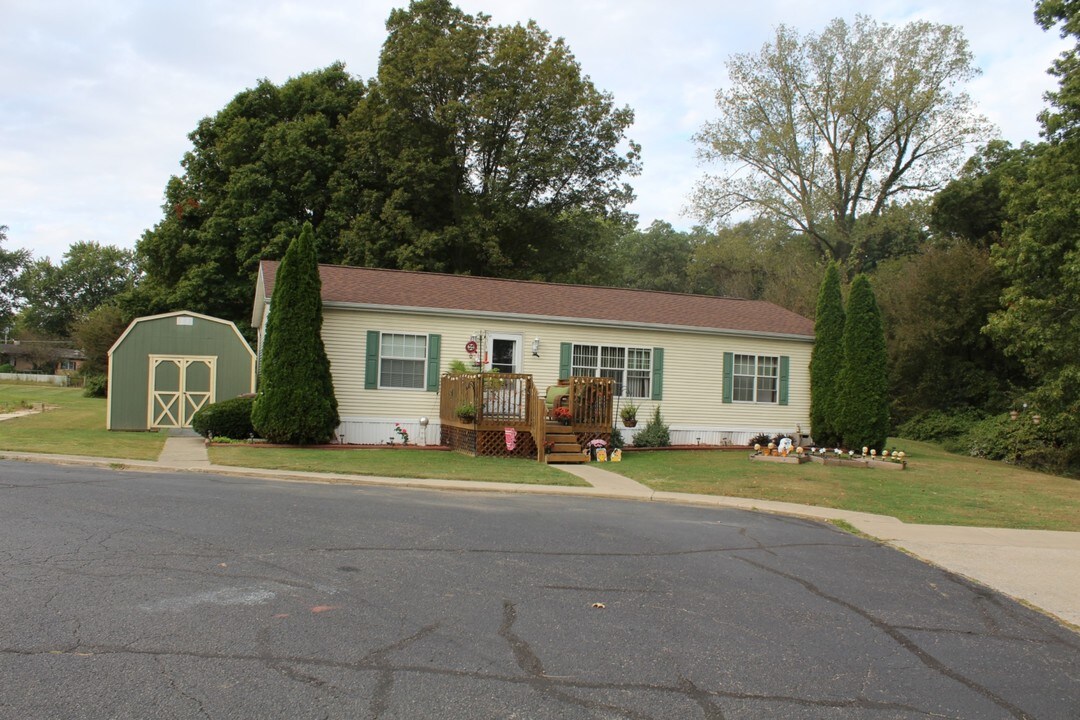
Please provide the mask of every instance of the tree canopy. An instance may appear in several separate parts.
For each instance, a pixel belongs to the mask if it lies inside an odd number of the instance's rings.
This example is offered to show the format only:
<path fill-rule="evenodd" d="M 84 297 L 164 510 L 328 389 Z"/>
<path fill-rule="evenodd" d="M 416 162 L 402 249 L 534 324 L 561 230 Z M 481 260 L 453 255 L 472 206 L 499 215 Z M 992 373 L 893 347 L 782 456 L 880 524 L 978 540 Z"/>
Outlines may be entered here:
<path fill-rule="evenodd" d="M 66 251 L 60 264 L 54 266 L 48 257 L 27 264 L 16 282 L 24 301 L 19 320 L 20 327 L 52 337 L 67 337 L 71 334 L 73 326 L 82 316 L 133 287 L 136 277 L 133 252 L 112 246 L 104 246 L 94 242 L 75 242 Z"/>
<path fill-rule="evenodd" d="M 541 279 L 564 279 L 567 273 L 585 275 L 594 262 L 587 240 L 609 236 L 606 226 L 626 223 L 625 208 L 633 196 L 624 179 L 638 172 L 638 147 L 625 137 L 634 115 L 592 84 L 562 39 L 553 39 L 536 25 L 493 26 L 487 16 L 466 14 L 446 0 L 418 0 L 391 12 L 376 77 L 367 82 L 351 77 L 340 63 L 276 85 L 266 80 L 242 92 L 213 117 L 203 119 L 190 137 L 194 146 L 183 158 L 184 175 L 169 180 L 161 221 L 138 242 L 139 261 L 146 274 L 140 291 L 142 311 L 152 312 L 184 307 L 245 323 L 259 258 L 279 258 L 304 222 L 311 222 L 319 239 L 318 258 L 324 262 Z"/>
<path fill-rule="evenodd" d="M 845 262 L 861 253 L 855 229 L 859 218 L 880 216 L 893 203 L 938 189 L 963 159 L 966 145 L 985 136 L 987 122 L 973 112 L 971 100 L 961 86 L 977 74 L 968 45 L 959 28 L 919 21 L 896 27 L 858 15 L 852 24 L 836 18 L 819 34 L 802 35 L 788 26 L 778 26 L 774 40 L 765 44 L 759 52 L 733 55 L 727 64 L 731 85 L 716 95 L 720 118 L 705 125 L 695 137 L 702 159 L 723 162 L 725 174 L 707 177 L 700 182 L 693 202 L 706 222 L 720 221 L 743 209 L 778 220 L 814 243 L 823 258 Z"/>
<path fill-rule="evenodd" d="M 1068 431 L 1073 447 L 1080 447 L 1080 434 L 1075 421 L 1080 414 L 1080 278 L 1080 133 L 1080 61 L 1077 54 L 1080 43 L 1080 3 L 1073 0 L 1044 0 L 1037 4 L 1036 17 L 1046 30 L 1060 23 L 1063 36 L 1072 37 L 1076 44 L 1056 61 L 1050 72 L 1060 78 L 1059 91 L 1047 95 L 1052 105 L 1041 116 L 1048 142 L 1039 147 L 1022 182 L 1013 183 L 1006 194 L 1011 221 L 1006 223 L 1000 243 L 993 248 L 992 258 L 1005 281 L 1000 310 L 990 315 L 986 330 L 1000 347 L 1022 364 L 1033 388 L 1031 398 L 1046 416 L 1056 416 Z"/>

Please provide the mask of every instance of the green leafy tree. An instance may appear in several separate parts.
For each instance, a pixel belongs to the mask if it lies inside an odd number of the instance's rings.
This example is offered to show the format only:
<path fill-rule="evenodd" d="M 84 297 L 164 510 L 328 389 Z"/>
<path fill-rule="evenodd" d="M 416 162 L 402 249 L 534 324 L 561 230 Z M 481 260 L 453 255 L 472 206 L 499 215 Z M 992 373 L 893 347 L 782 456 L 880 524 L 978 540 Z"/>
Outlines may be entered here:
<path fill-rule="evenodd" d="M 846 262 L 857 246 L 853 232 L 860 217 L 881 215 L 890 204 L 939 189 L 961 162 L 966 145 L 985 136 L 987 122 L 974 114 L 971 100 L 961 86 L 977 74 L 967 43 L 959 28 L 919 21 L 896 27 L 858 15 L 852 24 L 836 18 L 819 34 L 801 35 L 790 27 L 778 26 L 774 40 L 765 44 L 760 52 L 735 55 L 727 62 L 730 86 L 716 94 L 721 118 L 704 126 L 696 137 L 702 158 L 738 167 L 740 171 L 703 179 L 693 200 L 702 218 L 709 223 L 746 208 L 773 219 L 808 237 L 823 258 Z"/>
<path fill-rule="evenodd" d="M 677 292 L 690 292 L 694 290 L 689 273 L 695 250 L 705 242 L 706 232 L 700 227 L 689 233 L 678 231 L 669 223 L 656 220 L 645 231 L 635 230 L 623 235 L 608 258 L 614 267 L 616 275 L 610 284 L 638 289 Z"/>
<path fill-rule="evenodd" d="M 54 337 L 67 337 L 71 335 L 73 324 L 85 314 L 132 288 L 136 279 L 133 252 L 112 246 L 104 246 L 94 242 L 78 242 L 71 245 L 59 265 L 55 265 L 47 258 L 28 264 L 17 281 L 25 302 L 20 314 L 20 325 Z"/>
<path fill-rule="evenodd" d="M 117 305 L 111 302 L 100 305 L 72 323 L 72 336 L 77 346 L 85 354 L 85 360 L 81 370 L 83 375 L 105 375 L 108 369 L 108 351 L 127 327 L 133 316 L 129 316 Z"/>
<path fill-rule="evenodd" d="M 260 367 L 260 382 L 252 413 L 252 421 L 259 434 L 273 442 L 291 444 L 323 443 L 329 440 L 340 422 L 330 369 L 321 335 L 322 319 L 321 285 L 315 248 L 314 232 L 310 223 L 305 223 L 299 237 L 291 243 L 278 269 L 270 305 Z"/>
<path fill-rule="evenodd" d="M 0 337 L 11 328 L 14 316 L 20 297 L 20 293 L 16 280 L 26 265 L 30 262 L 31 258 L 29 251 L 21 249 L 17 250 L 3 250 L 3 244 L 7 239 L 8 226 L 0 225 Z"/>
<path fill-rule="evenodd" d="M 840 271 L 836 262 L 830 262 L 827 266 L 819 289 L 815 318 L 815 340 L 810 363 L 811 389 L 811 428 L 815 443 L 824 446 L 838 445 L 842 439 L 838 424 L 840 401 L 840 390 L 839 379 L 843 365 L 845 317 L 843 302 Z"/>
<path fill-rule="evenodd" d="M 186 309 L 229 319 L 245 328 L 250 315 L 251 295 L 260 258 L 280 258 L 305 221 L 314 224 L 322 237 L 334 239 L 353 216 L 334 180 L 349 151 L 342 128 L 345 119 L 355 108 L 365 93 L 363 82 L 350 77 L 341 63 L 288 80 L 280 87 L 266 80 L 240 93 L 215 116 L 204 118 L 189 136 L 194 146 L 182 159 L 185 174 L 168 180 L 162 218 L 137 244 L 139 265 L 146 275 L 130 304 L 147 313 Z M 322 261 L 338 260 L 330 242 L 317 250 Z"/>
<path fill-rule="evenodd" d="M 855 277 L 850 288 L 843 331 L 843 363 L 838 382 L 838 401 L 835 430 L 848 448 L 870 447 L 879 450 L 885 446 L 890 426 L 886 348 L 880 312 L 868 276 L 861 274 Z"/>
<path fill-rule="evenodd" d="M 616 108 L 610 95 L 594 87 L 562 39 L 554 40 L 536 25 L 492 26 L 487 16 L 466 14 L 445 0 L 420 0 L 390 14 L 377 77 L 366 100 L 349 119 L 351 154 L 341 186 L 355 193 L 358 214 L 341 240 L 346 262 L 362 265 L 555 280 L 567 267 L 576 267 L 587 250 L 576 235 L 573 213 L 585 212 L 603 218 L 619 219 L 633 195 L 622 179 L 638 171 L 638 147 L 624 139 L 634 115 L 628 108 Z"/>
<path fill-rule="evenodd" d="M 1080 65 L 1076 44 L 1056 61 L 1051 71 L 1060 78 L 1059 91 L 1048 95 L 1052 105 L 1041 116 L 1048 142 L 1039 147 L 1023 182 L 1013 184 L 1007 191 L 1008 213 L 1012 220 L 1006 224 L 1000 243 L 993 248 L 992 257 L 1006 284 L 1001 296 L 1001 308 L 990 316 L 986 330 L 1002 350 L 1021 363 L 1031 388 L 1029 399 L 1050 425 L 1066 429 L 1066 444 L 1080 446 L 1080 432 L 1075 419 L 1080 416 L 1080 262 L 1080 132 Z M 1060 22 L 1063 36 L 1080 40 L 1080 3 L 1070 0 L 1045 0 L 1036 5 L 1036 18 L 1047 30 Z"/>
<path fill-rule="evenodd" d="M 1023 381 L 1016 362 L 1006 357 L 981 330 L 990 314 L 998 308 L 998 300 L 1003 288 L 1002 275 L 990 259 L 990 250 L 963 241 L 955 244 L 928 248 L 917 256 L 884 262 L 874 278 L 875 293 L 885 323 L 892 418 L 898 423 L 931 411 L 959 411 L 969 407 L 992 411 L 1003 411 L 1008 388 Z"/>
<path fill-rule="evenodd" d="M 1026 142 L 1016 149 L 1004 140 L 993 140 L 968 160 L 959 176 L 950 182 L 933 198 L 930 209 L 929 227 L 934 234 L 947 239 L 958 239 L 986 248 L 1000 241 L 1005 223 L 1009 220 L 1006 189 L 1025 179 L 1036 153 L 1036 146 Z"/>

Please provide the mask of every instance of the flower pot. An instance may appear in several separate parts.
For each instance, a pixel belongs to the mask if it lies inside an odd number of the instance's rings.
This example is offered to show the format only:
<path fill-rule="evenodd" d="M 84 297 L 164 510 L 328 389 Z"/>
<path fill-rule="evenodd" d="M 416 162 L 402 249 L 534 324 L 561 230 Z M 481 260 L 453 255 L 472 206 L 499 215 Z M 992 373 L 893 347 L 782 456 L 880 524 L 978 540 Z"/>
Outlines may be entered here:
<path fill-rule="evenodd" d="M 637 423 L 636 419 L 630 420 L 623 419 L 624 426 L 628 428 L 632 428 L 636 427 Z"/>

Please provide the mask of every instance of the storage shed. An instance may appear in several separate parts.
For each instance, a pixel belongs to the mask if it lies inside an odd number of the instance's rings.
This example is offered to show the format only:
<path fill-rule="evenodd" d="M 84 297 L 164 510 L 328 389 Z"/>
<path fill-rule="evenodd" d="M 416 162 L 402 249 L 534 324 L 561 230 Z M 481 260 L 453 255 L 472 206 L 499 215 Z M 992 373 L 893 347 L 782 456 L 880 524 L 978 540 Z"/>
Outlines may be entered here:
<path fill-rule="evenodd" d="M 190 427 L 192 416 L 204 405 L 253 392 L 255 387 L 256 356 L 233 322 L 187 311 L 136 318 L 109 350 L 107 425 L 108 430 L 149 430 Z"/>

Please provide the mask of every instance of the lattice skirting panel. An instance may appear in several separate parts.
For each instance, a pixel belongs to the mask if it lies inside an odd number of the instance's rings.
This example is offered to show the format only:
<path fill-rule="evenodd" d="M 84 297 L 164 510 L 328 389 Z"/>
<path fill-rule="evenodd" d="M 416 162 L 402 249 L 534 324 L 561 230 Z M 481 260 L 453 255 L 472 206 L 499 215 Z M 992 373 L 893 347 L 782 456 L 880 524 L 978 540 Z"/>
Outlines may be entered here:
<path fill-rule="evenodd" d="M 442 426 L 441 443 L 453 449 L 477 456 L 513 457 L 536 458 L 537 444 L 529 431 L 519 431 L 516 438 L 516 445 L 513 451 L 507 451 L 504 430 L 477 430 L 446 426 Z M 602 439 L 610 446 L 611 434 L 596 432 L 577 432 L 576 436 L 579 445 L 584 449 L 592 439 Z"/>
<path fill-rule="evenodd" d="M 511 451 L 507 449 L 504 430 L 477 430 L 443 426 L 441 437 L 442 444 L 463 452 L 476 456 L 516 457 L 535 458 L 537 451 L 536 443 L 529 431 L 519 431 L 516 437 L 515 449 Z"/>

